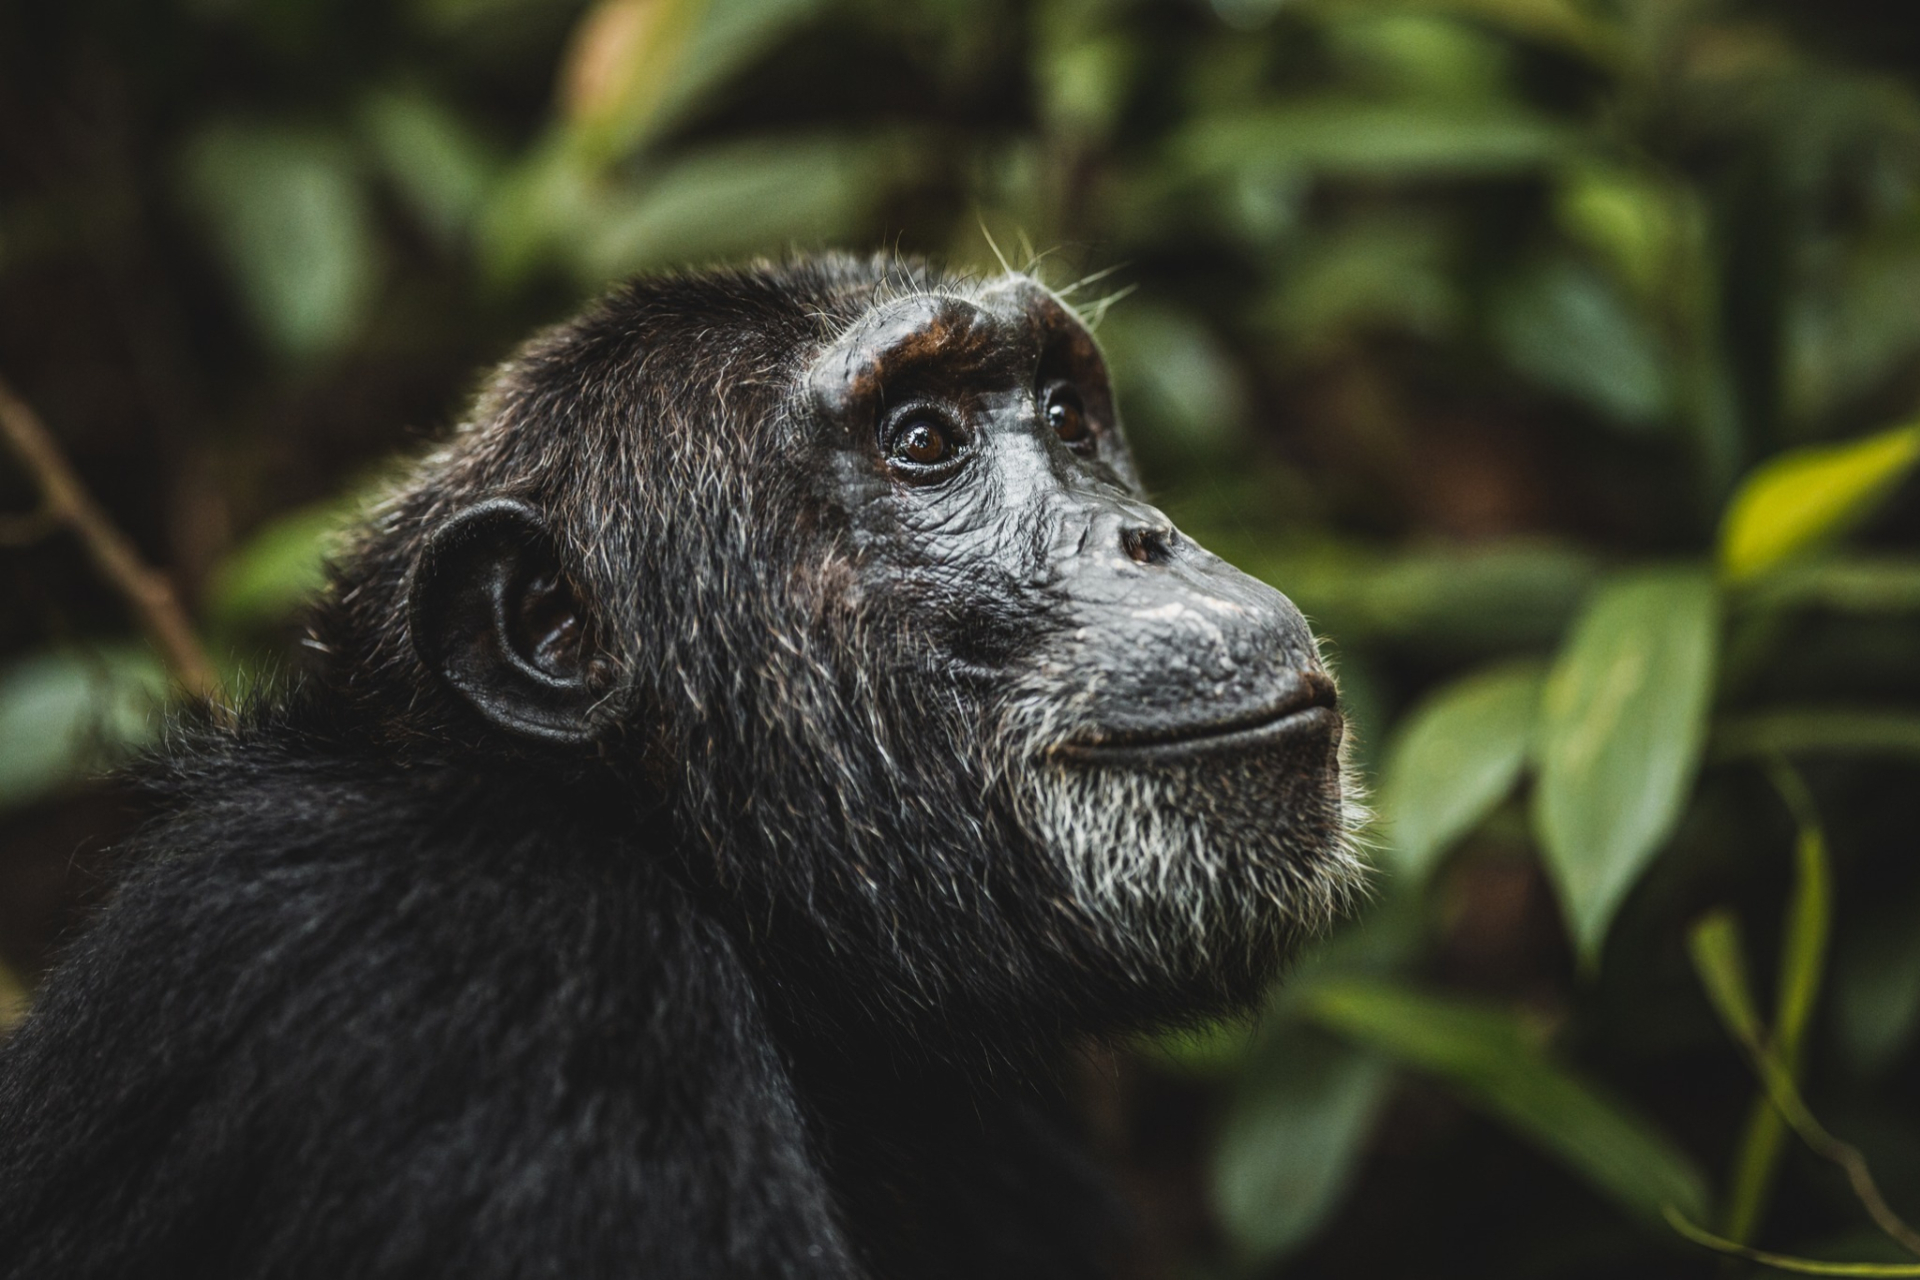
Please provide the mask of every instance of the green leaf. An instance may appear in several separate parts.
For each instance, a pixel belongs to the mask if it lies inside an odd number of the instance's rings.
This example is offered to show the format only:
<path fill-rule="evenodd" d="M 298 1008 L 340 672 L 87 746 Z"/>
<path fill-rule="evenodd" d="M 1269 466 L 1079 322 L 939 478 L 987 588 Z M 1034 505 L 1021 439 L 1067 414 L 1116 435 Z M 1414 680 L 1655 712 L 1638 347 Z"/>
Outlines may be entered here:
<path fill-rule="evenodd" d="M 362 110 L 362 121 L 385 176 L 423 226 L 445 246 L 458 246 L 483 208 L 485 193 L 499 170 L 499 161 L 456 113 L 428 94 L 410 89 L 384 91 L 369 97 Z"/>
<path fill-rule="evenodd" d="M 1759 758 L 1813 754 L 1887 754 L 1920 758 L 1920 712 L 1876 709 L 1814 707 L 1773 709 L 1726 718 L 1715 726 L 1709 750 L 1714 759 Z"/>
<path fill-rule="evenodd" d="M 1244 1019 L 1227 1019 L 1196 1027 L 1158 1034 L 1138 1043 L 1139 1050 L 1151 1059 L 1178 1073 L 1201 1078 L 1223 1077 L 1235 1073 L 1246 1060 L 1254 1039 L 1254 1030 Z"/>
<path fill-rule="evenodd" d="M 95 653 L 47 652 L 22 659 L 0 673 L 0 812 L 41 798 L 116 760 L 128 749 L 151 738 L 169 685 L 165 670 L 147 651 L 128 648 L 114 648 Z"/>
<path fill-rule="evenodd" d="M 1786 414 L 1795 422 L 1816 423 L 1829 419 L 1887 385 L 1910 362 L 1920 342 L 1920 309 L 1911 304 L 1920 288 L 1920 229 L 1904 218 L 1885 231 L 1833 246 L 1847 258 L 1841 271 L 1829 266 L 1810 287 L 1792 290 L 1785 299 L 1781 377 Z"/>
<path fill-rule="evenodd" d="M 1437 653 L 1511 651 L 1515 646 L 1549 643 L 1562 634 L 1597 576 L 1593 558 L 1573 548 L 1517 541 L 1466 548 L 1416 549 L 1383 556 L 1338 543 L 1283 551 L 1224 526 L 1206 529 L 1205 543 L 1263 579 L 1281 587 L 1322 630 L 1346 643 L 1405 643 L 1429 657 Z"/>
<path fill-rule="evenodd" d="M 1222 1223 L 1237 1245 L 1255 1258 L 1270 1259 L 1305 1243 L 1342 1201 L 1391 1086 L 1391 1072 L 1378 1056 L 1298 1024 L 1286 1028 L 1268 1052 L 1245 1073 L 1224 1117 L 1213 1161 L 1213 1188 Z"/>
<path fill-rule="evenodd" d="M 1525 39 L 1576 54 L 1607 67 L 1614 65 L 1622 54 L 1620 23 L 1608 18 L 1607 11 L 1572 0 L 1402 0 L 1398 6 L 1384 6 L 1377 0 L 1321 0 L 1321 6 L 1332 11 L 1373 15 L 1388 7 L 1452 15 Z M 1267 0 L 1276 8 L 1282 0 Z"/>
<path fill-rule="evenodd" d="M 1382 11 L 1329 24 L 1325 33 L 1337 78 L 1343 83 L 1360 85 L 1395 99 L 1406 98 L 1429 102 L 1472 100 L 1491 106 L 1513 108 L 1509 96 L 1513 46 L 1480 24 L 1428 13 L 1393 12 L 1389 6 L 1378 6 Z"/>
<path fill-rule="evenodd" d="M 1533 819 L 1576 948 L 1586 963 L 1594 963 L 1617 908 L 1679 819 L 1699 764 L 1714 680 L 1718 623 L 1717 594 L 1708 575 L 1690 570 L 1657 570 L 1622 577 L 1599 590 L 1557 658 L 1543 693 Z"/>
<path fill-rule="evenodd" d="M 1880 1075 L 1895 1065 L 1920 1026 L 1920 930 L 1913 927 L 1920 918 L 1920 898 L 1910 892 L 1888 901 L 1877 902 L 1850 921 L 1836 963 L 1835 1038 L 1851 1067 L 1865 1075 Z"/>
<path fill-rule="evenodd" d="M 1510 106 L 1414 101 L 1396 103 L 1328 98 L 1204 119 L 1177 137 L 1169 153 L 1173 166 L 1205 172 L 1229 172 L 1242 168 L 1269 170 L 1299 168 L 1330 175 L 1399 178 L 1499 174 L 1535 168 L 1564 154 L 1569 138 L 1559 125 Z"/>
<path fill-rule="evenodd" d="M 1722 573 L 1728 582 L 1741 583 L 1761 577 L 1784 563 L 1835 538 L 1871 511 L 1920 459 L 1920 422 L 1843 445 L 1791 450 L 1762 465 L 1744 481 L 1729 506 L 1721 528 L 1719 558 Z"/>
<path fill-rule="evenodd" d="M 779 253 L 798 243 L 841 239 L 856 234 L 884 194 L 913 170 L 910 158 L 895 139 L 852 139 L 830 136 L 737 139 L 694 152 L 651 172 L 631 187 L 607 192 L 595 222 L 573 228 L 563 239 L 579 283 L 592 288 L 642 269 L 755 253 Z"/>
<path fill-rule="evenodd" d="M 1556 196 L 1556 218 L 1569 235 L 1601 256 L 1641 299 L 1657 299 L 1675 288 L 1675 274 L 1685 252 L 1696 240 L 1698 213 L 1686 199 L 1685 189 L 1657 174 L 1605 165 L 1590 164 L 1571 167 L 1563 178 Z"/>
<path fill-rule="evenodd" d="M 561 72 L 562 97 L 572 142 L 599 163 L 643 141 L 665 90 L 677 80 L 687 47 L 708 6 L 707 0 L 600 0 L 587 8 L 576 25 Z"/>
<path fill-rule="evenodd" d="M 1110 355 L 1133 433 L 1151 438 L 1157 431 L 1197 451 L 1217 450 L 1234 439 L 1245 418 L 1246 400 L 1239 368 L 1208 326 L 1188 311 L 1149 303 L 1130 303 L 1110 314 L 1100 328 L 1100 342 Z"/>
<path fill-rule="evenodd" d="M 206 607 L 208 619 L 224 627 L 257 626 L 281 621 L 311 599 L 325 583 L 327 560 L 335 538 L 359 508 L 359 501 L 321 503 L 280 516 L 261 528 L 216 568 L 210 579 Z"/>
<path fill-rule="evenodd" d="M 310 355 L 336 348 L 352 335 L 372 301 L 377 280 L 377 249 L 368 202 L 355 156 L 338 140 L 307 130 L 225 122 L 202 131 L 186 150 L 182 172 L 187 201 L 208 229 L 256 326 L 271 343 L 294 355 Z"/>
<path fill-rule="evenodd" d="M 1389 847 L 1400 870 L 1415 877 L 1424 876 L 1443 852 L 1472 828 L 1510 792 L 1530 752 L 1543 674 L 1540 664 L 1528 662 L 1486 670 L 1449 685 L 1409 713 L 1390 745 L 1378 799 L 1391 834 Z"/>
<path fill-rule="evenodd" d="M 1315 993 L 1306 1010 L 1321 1023 L 1412 1066 L 1445 1079 L 1482 1108 L 1561 1161 L 1629 1212 L 1656 1222 L 1668 1204 L 1698 1215 L 1707 1200 L 1705 1181 L 1690 1160 L 1650 1123 L 1569 1071 L 1544 1059 L 1526 1023 L 1499 1007 L 1420 993 L 1384 983 L 1356 982 L 1326 985 Z"/>
<path fill-rule="evenodd" d="M 1780 566 L 1739 598 L 1742 605 L 1759 608 L 1814 606 L 1845 612 L 1869 614 L 1894 614 L 1920 611 L 1920 557 L 1875 556 L 1871 557 L 1828 558 Z"/>
<path fill-rule="evenodd" d="M 1624 427 L 1645 429 L 1668 417 L 1674 400 L 1666 345 L 1658 331 L 1610 279 L 1580 263 L 1562 260 L 1529 271 L 1501 295 L 1493 315 L 1493 333 L 1511 364 L 1535 381 L 1586 404 Z"/>
<path fill-rule="evenodd" d="M 1337 348 L 1358 330 L 1404 331 L 1436 341 L 1451 337 L 1466 309 L 1458 287 L 1454 249 L 1444 227 L 1429 220 L 1381 215 L 1349 218 L 1298 245 L 1276 292 L 1260 318 L 1297 352 L 1308 353 Z"/>
<path fill-rule="evenodd" d="M 820 0 L 710 0 L 702 6 L 699 19 L 673 77 L 658 102 L 650 129 L 653 135 L 682 120 L 716 94 L 733 77 L 754 60 L 767 54 L 789 32 L 815 18 L 823 6 Z"/>

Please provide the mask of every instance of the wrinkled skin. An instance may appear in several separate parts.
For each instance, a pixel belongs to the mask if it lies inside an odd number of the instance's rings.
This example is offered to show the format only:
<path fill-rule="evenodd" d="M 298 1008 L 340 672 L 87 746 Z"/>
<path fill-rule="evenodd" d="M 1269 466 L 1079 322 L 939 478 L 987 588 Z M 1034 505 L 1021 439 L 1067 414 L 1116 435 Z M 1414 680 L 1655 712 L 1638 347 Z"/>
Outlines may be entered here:
<path fill-rule="evenodd" d="M 1134 464 L 1119 427 L 1103 362 L 1089 334 L 1054 297 L 1030 281 L 1015 278 L 971 300 L 935 295 L 906 299 L 875 309 L 817 360 L 808 383 L 834 452 L 832 470 L 851 512 L 858 545 L 927 592 L 945 598 L 960 621 L 947 640 L 957 655 L 992 643 L 991 626 L 1017 600 L 1058 619 L 1043 670 L 1084 689 L 1086 722 L 1080 735 L 1056 747 L 1085 757 L 1144 760 L 1243 747 L 1256 736 L 1305 738 L 1330 754 L 1340 741 L 1333 694 L 1305 621 L 1285 597 L 1180 536 L 1165 515 L 1142 500 Z M 874 466 L 877 438 L 922 418 L 940 422 L 954 434 L 952 460 L 929 468 Z M 1046 400 L 1064 389 L 1084 407 L 1084 439 L 1067 443 L 1047 420 Z M 1018 634 L 999 650 L 1019 650 Z"/>
<path fill-rule="evenodd" d="M 138 776 L 155 810 L 100 917 L 73 943 L 0 1060 L 0 1277 L 741 1277 L 1044 1280 L 1115 1275 L 1126 1239 L 1057 1084 L 1079 1042 L 1250 1009 L 1302 937 L 1325 925 L 1355 882 L 1333 691 L 1303 620 L 1284 597 L 1198 549 L 1143 499 L 1096 344 L 1064 305 L 1031 280 L 954 281 L 909 263 L 831 258 L 638 282 L 530 344 L 499 370 L 467 424 L 380 507 L 343 557 L 313 617 L 308 671 L 225 726 L 184 724 Z"/>

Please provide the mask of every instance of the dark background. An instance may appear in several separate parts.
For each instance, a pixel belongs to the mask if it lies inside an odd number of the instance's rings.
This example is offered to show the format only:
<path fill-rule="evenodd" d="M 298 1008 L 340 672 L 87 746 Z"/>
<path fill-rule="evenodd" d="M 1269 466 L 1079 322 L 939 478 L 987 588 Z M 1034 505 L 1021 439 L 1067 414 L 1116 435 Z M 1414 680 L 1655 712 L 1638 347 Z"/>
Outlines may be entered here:
<path fill-rule="evenodd" d="M 35 409 L 111 518 L 176 585 L 222 678 L 236 689 L 287 664 L 329 535 L 400 457 L 458 420 L 483 368 L 627 273 L 829 245 L 928 254 L 966 270 L 1029 266 L 1071 298 L 1098 325 L 1153 492 L 1190 533 L 1291 593 L 1328 639 L 1355 724 L 1356 764 L 1378 788 L 1376 900 L 1307 964 L 1260 1023 L 1095 1057 L 1086 1096 L 1149 1226 L 1145 1270 L 1200 1276 L 1707 1276 L 1722 1265 L 1659 1220 L 1662 1204 L 1768 1248 L 1859 1260 L 1901 1257 L 1832 1167 L 1790 1137 L 1770 1156 L 1752 1072 L 1700 982 L 1702 913 L 1732 911 L 1769 1042 L 1829 1130 L 1862 1148 L 1892 1208 L 1920 1219 L 1920 519 L 1905 423 L 1920 400 L 1920 23 L 1901 6 L 1677 0 L 1037 0 L 62 0 L 0 0 L 0 375 Z M 99 771 L 153 736 L 169 679 L 130 610 L 9 453 L 0 457 L 0 1005 L 18 1012 L 58 938 L 86 909 L 105 847 L 138 816 Z M 1739 528 L 1803 531 L 1779 557 L 1741 558 Z M 1802 452 L 1876 438 L 1880 454 Z M 1593 719 L 1621 671 L 1620 716 Z M 1557 803 L 1593 819 L 1553 828 Z"/>

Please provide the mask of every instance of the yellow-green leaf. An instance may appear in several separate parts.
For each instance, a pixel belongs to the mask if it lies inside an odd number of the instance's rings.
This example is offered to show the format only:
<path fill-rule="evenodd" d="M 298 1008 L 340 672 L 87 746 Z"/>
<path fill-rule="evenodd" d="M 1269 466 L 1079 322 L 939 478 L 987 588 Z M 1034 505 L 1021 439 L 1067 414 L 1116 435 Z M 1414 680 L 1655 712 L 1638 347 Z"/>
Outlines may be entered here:
<path fill-rule="evenodd" d="M 1920 423 L 1914 423 L 1847 444 L 1791 450 L 1763 464 L 1743 482 L 1728 508 L 1721 531 L 1719 557 L 1722 575 L 1730 582 L 1747 582 L 1839 535 L 1881 501 L 1920 458 Z"/>

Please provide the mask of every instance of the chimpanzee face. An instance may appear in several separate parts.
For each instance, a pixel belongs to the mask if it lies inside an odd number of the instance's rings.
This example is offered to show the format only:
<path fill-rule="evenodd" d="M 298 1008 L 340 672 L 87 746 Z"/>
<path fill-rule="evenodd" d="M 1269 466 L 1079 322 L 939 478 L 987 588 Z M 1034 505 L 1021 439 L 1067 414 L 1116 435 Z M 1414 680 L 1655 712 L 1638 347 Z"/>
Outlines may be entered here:
<path fill-rule="evenodd" d="M 1100 355 L 1089 333 L 1051 293 L 1019 276 L 965 294 L 935 292 L 879 303 L 815 360 L 806 381 L 860 571 L 858 593 L 907 610 L 957 697 L 977 707 L 994 787 L 1026 833 L 1054 857 L 1080 907 L 1131 965 L 1184 968 L 1215 962 L 1219 951 L 1282 950 L 1299 930 L 1324 922 L 1354 882 L 1339 761 L 1342 727 L 1334 689 L 1304 618 L 1283 595 L 1200 548 L 1143 498 Z"/>

